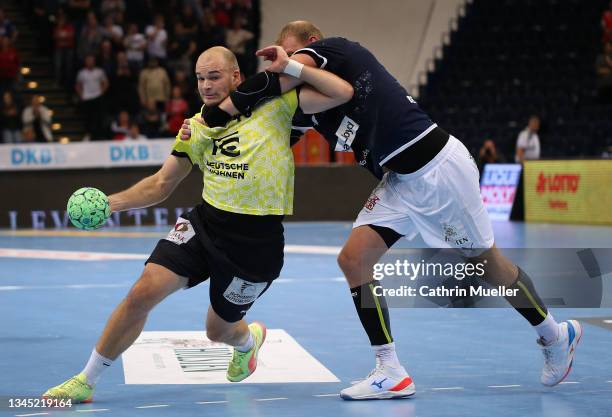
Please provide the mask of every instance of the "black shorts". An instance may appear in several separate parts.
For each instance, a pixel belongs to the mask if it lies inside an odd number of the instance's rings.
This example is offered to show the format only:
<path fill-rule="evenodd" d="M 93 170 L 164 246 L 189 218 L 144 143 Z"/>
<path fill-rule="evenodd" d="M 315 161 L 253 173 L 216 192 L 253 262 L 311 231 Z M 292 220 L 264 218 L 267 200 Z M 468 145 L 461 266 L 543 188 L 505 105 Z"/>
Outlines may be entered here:
<path fill-rule="evenodd" d="M 222 211 L 204 202 L 181 216 L 166 238 L 160 240 L 145 264 L 151 262 L 165 267 L 178 275 L 188 278 L 188 288 L 192 287 L 210 278 L 210 301 L 215 313 L 228 322 L 235 322 L 242 319 L 255 300 L 262 295 L 279 275 L 283 265 L 284 233 L 282 222 L 283 216 L 262 216 L 238 214 Z"/>

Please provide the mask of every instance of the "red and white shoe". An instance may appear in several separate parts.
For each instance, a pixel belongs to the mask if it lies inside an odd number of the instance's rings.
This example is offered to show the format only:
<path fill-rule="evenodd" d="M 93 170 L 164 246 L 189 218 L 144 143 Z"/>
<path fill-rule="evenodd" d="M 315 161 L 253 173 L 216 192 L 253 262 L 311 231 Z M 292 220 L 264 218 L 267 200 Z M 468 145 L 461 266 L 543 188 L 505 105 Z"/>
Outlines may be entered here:
<path fill-rule="evenodd" d="M 560 323 L 559 336 L 557 341 L 549 345 L 545 345 L 542 340 L 538 340 L 538 343 L 542 349 L 545 358 L 545 362 L 541 376 L 541 384 L 552 387 L 563 381 L 571 371 L 576 348 L 582 336 L 582 329 L 580 323 L 574 320 L 568 320 L 568 321 Z"/>
<path fill-rule="evenodd" d="M 377 366 L 368 376 L 366 379 L 340 391 L 340 398 L 347 400 L 360 400 L 383 399 L 405 398 L 414 395 L 416 390 L 412 379 L 403 367 L 398 368 L 394 368 L 382 366 Z"/>

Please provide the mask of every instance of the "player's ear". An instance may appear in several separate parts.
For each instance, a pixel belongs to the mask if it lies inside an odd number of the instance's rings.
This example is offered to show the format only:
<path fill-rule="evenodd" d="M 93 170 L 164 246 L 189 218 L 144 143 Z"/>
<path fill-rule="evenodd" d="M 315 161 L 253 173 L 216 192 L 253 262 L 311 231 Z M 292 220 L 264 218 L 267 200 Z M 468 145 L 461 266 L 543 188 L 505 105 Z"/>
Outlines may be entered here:
<path fill-rule="evenodd" d="M 234 69 L 232 73 L 232 83 L 234 88 L 236 88 L 242 81 L 241 73 L 239 69 Z"/>
<path fill-rule="evenodd" d="M 315 42 L 320 40 L 320 38 L 316 36 L 313 35 L 308 38 L 308 44 Z"/>

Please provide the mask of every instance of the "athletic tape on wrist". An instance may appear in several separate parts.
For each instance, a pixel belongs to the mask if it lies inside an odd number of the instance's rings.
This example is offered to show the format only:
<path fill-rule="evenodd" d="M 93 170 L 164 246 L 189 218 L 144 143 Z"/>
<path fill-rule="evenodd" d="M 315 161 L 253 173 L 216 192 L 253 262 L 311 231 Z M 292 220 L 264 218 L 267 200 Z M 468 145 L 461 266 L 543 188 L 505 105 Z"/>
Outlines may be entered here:
<path fill-rule="evenodd" d="M 299 79 L 303 68 L 304 64 L 301 63 L 290 59 L 283 72 L 284 73 Z"/>

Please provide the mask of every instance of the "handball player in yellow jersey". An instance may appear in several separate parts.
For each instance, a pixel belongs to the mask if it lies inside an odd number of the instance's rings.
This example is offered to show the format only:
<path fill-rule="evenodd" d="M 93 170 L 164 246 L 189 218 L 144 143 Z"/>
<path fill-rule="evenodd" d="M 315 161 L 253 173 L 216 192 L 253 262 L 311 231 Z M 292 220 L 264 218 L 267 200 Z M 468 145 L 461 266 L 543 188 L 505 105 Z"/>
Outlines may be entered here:
<path fill-rule="evenodd" d="M 234 346 L 234 355 L 228 366 L 227 379 L 237 383 L 252 374 L 257 364 L 257 354 L 265 338 L 265 326 L 256 322 L 247 325 L 243 317 L 255 301 L 279 275 L 283 262 L 284 239 L 282 221 L 284 215 L 292 213 L 293 195 L 293 161 L 290 145 L 291 120 L 298 107 L 305 113 L 320 112 L 349 101 L 354 93 L 350 84 L 329 72 L 314 68 L 305 68 L 298 74 L 298 81 L 308 83 L 298 90 L 291 89 L 298 83 L 289 77 L 274 79 L 284 94 L 259 105 L 249 117 L 234 118 L 222 127 L 211 127 L 204 125 L 201 116 L 207 121 L 211 110 L 236 90 L 240 83 L 240 71 L 234 54 L 226 48 L 214 47 L 200 54 L 195 67 L 199 92 L 204 103 L 202 114 L 197 114 L 191 124 L 191 139 L 187 141 L 176 140 L 172 153 L 158 172 L 123 191 L 109 196 L 111 210 L 115 212 L 151 206 L 165 200 L 197 164 L 203 173 L 203 201 L 192 210 L 182 215 L 165 239 L 160 240 L 145 265 L 143 273 L 110 317 L 83 371 L 65 382 L 44 392 L 43 397 L 69 399 L 74 403 L 92 401 L 93 389 L 103 371 L 138 338 L 152 308 L 173 292 L 196 285 L 210 278 L 210 303 L 206 319 L 207 336 L 210 340 Z M 266 80 L 274 78 L 275 74 L 267 73 Z"/>

